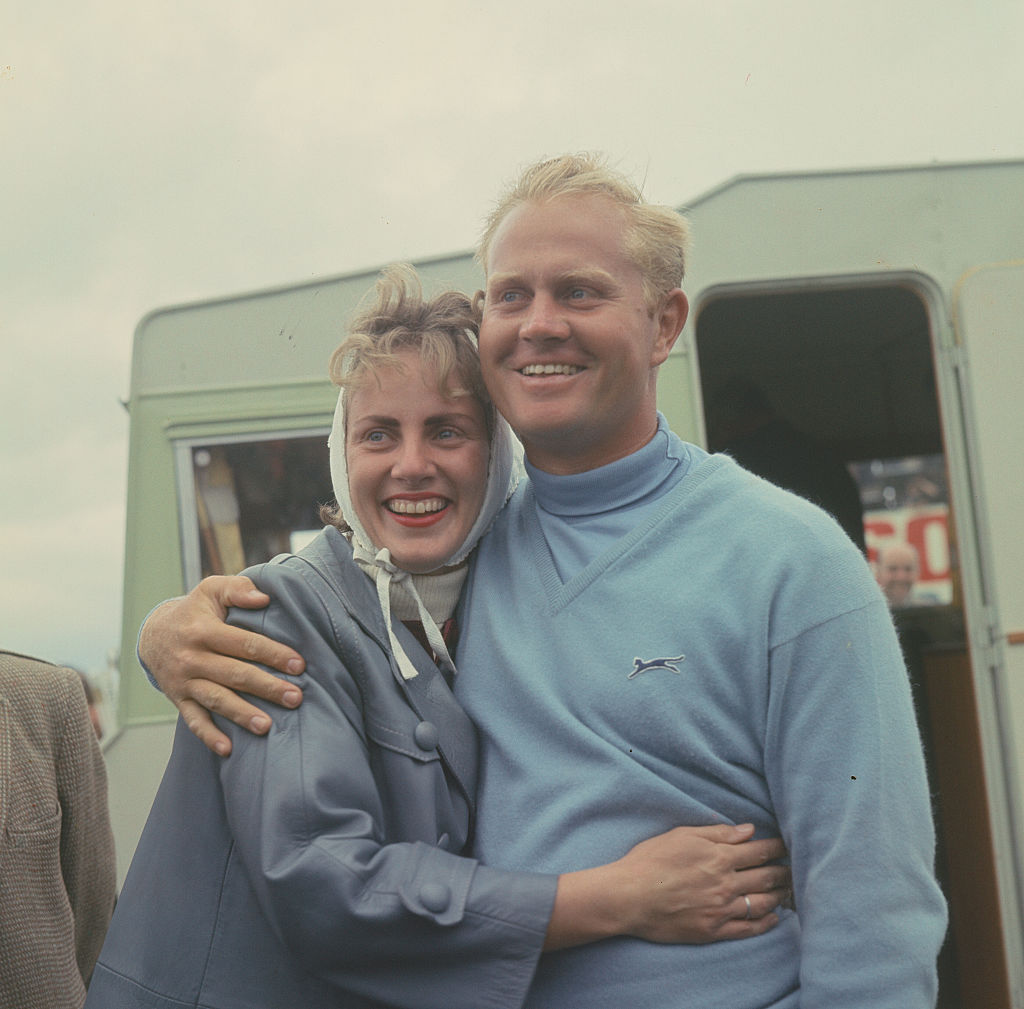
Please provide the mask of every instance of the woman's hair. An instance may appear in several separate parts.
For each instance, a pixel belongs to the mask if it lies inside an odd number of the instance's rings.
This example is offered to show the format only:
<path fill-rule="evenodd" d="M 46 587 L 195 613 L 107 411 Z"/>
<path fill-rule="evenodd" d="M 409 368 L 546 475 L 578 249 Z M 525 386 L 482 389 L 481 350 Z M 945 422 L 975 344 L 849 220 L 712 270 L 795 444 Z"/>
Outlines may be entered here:
<path fill-rule="evenodd" d="M 476 341 L 478 322 L 469 297 L 457 291 L 443 291 L 430 298 L 424 296 L 422 285 L 414 269 L 406 264 L 394 264 L 382 270 L 373 289 L 361 304 L 349 325 L 347 338 L 334 350 L 329 363 L 329 374 L 333 382 L 346 391 L 346 429 L 348 401 L 352 391 L 366 381 L 376 380 L 377 374 L 384 369 L 407 370 L 400 354 L 405 351 L 417 351 L 423 365 L 436 374 L 440 395 L 449 399 L 469 395 L 480 403 L 486 420 L 488 438 L 494 429 L 495 411 L 482 379 Z M 323 505 L 320 511 L 320 520 L 343 529 L 348 528 L 336 505 Z"/>
<path fill-rule="evenodd" d="M 486 273 L 488 254 L 496 233 L 505 217 L 519 205 L 529 202 L 542 202 L 564 196 L 601 196 L 610 200 L 623 211 L 625 222 L 625 253 L 641 273 L 647 306 L 652 311 L 663 296 L 681 285 L 684 275 L 689 243 L 689 230 L 686 220 L 672 208 L 646 202 L 641 189 L 623 174 L 610 168 L 602 156 L 591 153 L 579 153 L 543 160 L 527 167 L 502 195 L 487 218 L 477 251 L 477 258 Z"/>

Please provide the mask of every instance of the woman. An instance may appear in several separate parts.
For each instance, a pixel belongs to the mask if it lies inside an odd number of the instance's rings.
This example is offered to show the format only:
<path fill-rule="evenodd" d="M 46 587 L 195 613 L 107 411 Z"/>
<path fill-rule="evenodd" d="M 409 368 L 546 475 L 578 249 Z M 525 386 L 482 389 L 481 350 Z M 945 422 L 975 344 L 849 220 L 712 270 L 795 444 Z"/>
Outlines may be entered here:
<path fill-rule="evenodd" d="M 87 1007 L 338 1007 L 516 1007 L 522 1003 L 541 949 L 573 945 L 623 933 L 658 941 L 681 941 L 679 908 L 685 889 L 672 833 L 644 842 L 617 863 L 558 877 L 497 871 L 464 856 L 471 832 L 476 763 L 475 732 L 445 683 L 456 672 L 447 641 L 469 554 L 516 484 L 516 441 L 487 398 L 470 334 L 475 331 L 469 300 L 452 292 L 425 302 L 413 273 L 392 268 L 332 359 L 332 376 L 341 388 L 330 445 L 337 509 L 330 526 L 298 556 L 284 556 L 247 572 L 275 600 L 264 612 L 235 612 L 231 620 L 301 647 L 308 671 L 293 682 L 306 692 L 300 709 L 276 714 L 273 729 L 265 739 L 223 725 L 233 736 L 232 756 L 216 758 L 179 722 L 174 751 L 132 865 L 88 995 Z"/>

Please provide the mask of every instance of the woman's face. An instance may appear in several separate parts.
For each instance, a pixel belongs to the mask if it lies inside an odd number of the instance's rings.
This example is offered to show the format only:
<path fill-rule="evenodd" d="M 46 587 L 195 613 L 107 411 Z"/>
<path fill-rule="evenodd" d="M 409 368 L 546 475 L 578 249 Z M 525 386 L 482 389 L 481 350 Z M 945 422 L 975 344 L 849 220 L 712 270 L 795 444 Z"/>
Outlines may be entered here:
<path fill-rule="evenodd" d="M 386 368 L 364 378 L 349 394 L 346 433 L 346 453 L 350 494 L 358 519 L 376 547 L 389 549 L 395 565 L 418 574 L 437 568 L 463 544 L 483 504 L 489 455 L 488 435 L 483 406 L 469 394 L 450 400 L 440 394 L 435 370 L 427 368 L 413 350 L 398 353 L 405 370 Z"/>

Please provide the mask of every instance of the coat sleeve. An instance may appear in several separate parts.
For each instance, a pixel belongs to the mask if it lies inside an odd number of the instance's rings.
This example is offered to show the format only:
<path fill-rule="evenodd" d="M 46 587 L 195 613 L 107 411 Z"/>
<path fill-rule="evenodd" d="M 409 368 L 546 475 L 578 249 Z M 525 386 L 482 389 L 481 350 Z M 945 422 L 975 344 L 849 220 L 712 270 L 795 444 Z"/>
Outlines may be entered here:
<path fill-rule="evenodd" d="M 834 1009 L 867 1009 L 884 1005 L 930 1009 L 936 997 L 936 960 L 946 925 L 945 905 L 934 876 L 934 832 L 922 750 L 905 669 L 888 611 L 881 598 L 811 628 L 773 649 L 766 763 L 776 813 L 791 855 L 796 903 L 801 925 L 801 1006 Z"/>
<path fill-rule="evenodd" d="M 449 1009 L 520 1006 L 532 979 L 553 905 L 557 877 L 500 872 L 444 850 L 443 840 L 433 836 L 395 841 L 389 829 L 389 809 L 420 796 L 381 796 L 374 763 L 381 758 L 368 735 L 356 665 L 366 661 L 358 627 L 339 605 L 329 607 L 289 565 L 271 564 L 257 570 L 254 580 L 274 600 L 264 612 L 234 611 L 231 621 L 292 645 L 305 657 L 307 672 L 292 681 L 304 691 L 303 704 L 295 711 L 272 710 L 273 727 L 267 737 L 255 737 L 222 722 L 233 741 L 232 755 L 220 764 L 230 830 L 261 907 L 278 936 L 308 970 L 338 989 L 392 1005 L 421 1009 L 430 990 L 433 1003 Z M 436 769 L 411 767 L 410 781 L 419 773 L 436 775 Z"/>
<path fill-rule="evenodd" d="M 61 698 L 64 715 L 56 769 L 56 779 L 61 812 L 60 860 L 64 882 L 74 921 L 76 959 L 83 983 L 87 985 L 104 939 L 113 910 L 116 890 L 116 870 L 112 832 L 109 814 L 106 772 L 102 754 L 90 720 L 83 690 L 77 673 L 70 670 L 61 687 Z"/>

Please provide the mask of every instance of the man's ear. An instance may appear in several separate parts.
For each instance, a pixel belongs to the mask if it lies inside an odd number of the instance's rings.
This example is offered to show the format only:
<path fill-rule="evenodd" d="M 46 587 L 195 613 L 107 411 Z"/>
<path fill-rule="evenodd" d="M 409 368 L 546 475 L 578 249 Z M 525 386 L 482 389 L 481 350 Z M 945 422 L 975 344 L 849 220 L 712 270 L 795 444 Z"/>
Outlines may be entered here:
<path fill-rule="evenodd" d="M 665 361 L 679 336 L 688 316 L 689 308 L 688 300 L 681 289 L 677 288 L 662 297 L 655 315 L 657 331 L 654 345 L 652 349 L 652 367 L 656 367 Z"/>
<path fill-rule="evenodd" d="M 482 290 L 477 290 L 472 297 L 471 302 L 471 309 L 478 325 L 482 317 L 483 308 L 485 300 L 485 292 Z"/>

